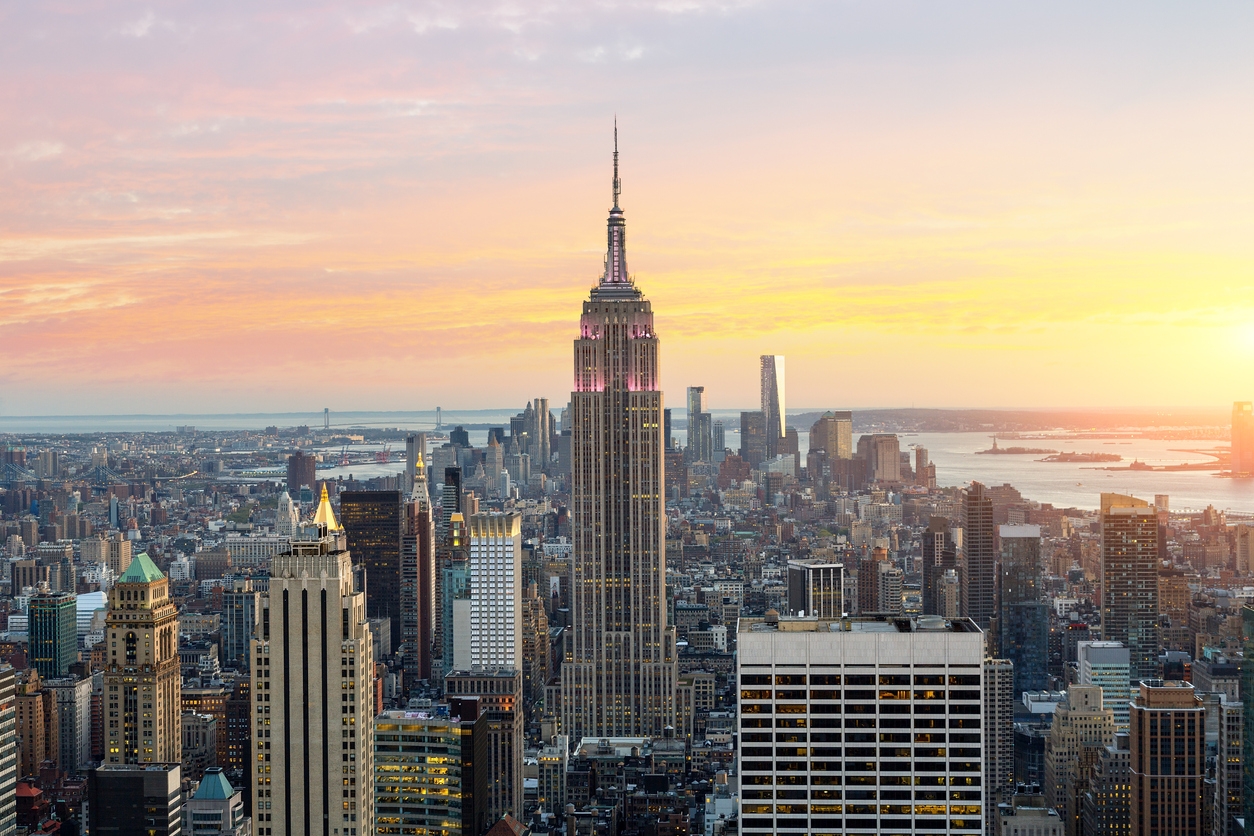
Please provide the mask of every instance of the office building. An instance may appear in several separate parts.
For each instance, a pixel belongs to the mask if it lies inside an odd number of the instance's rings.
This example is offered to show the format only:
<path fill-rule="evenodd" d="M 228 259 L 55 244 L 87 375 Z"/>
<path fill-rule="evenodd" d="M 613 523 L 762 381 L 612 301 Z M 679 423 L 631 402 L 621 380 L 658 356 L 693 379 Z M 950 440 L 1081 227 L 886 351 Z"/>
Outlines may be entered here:
<path fill-rule="evenodd" d="M 721 420 L 714 420 L 712 424 L 712 451 L 718 461 L 722 461 L 722 456 L 717 455 L 726 452 L 726 434 L 725 423 Z"/>
<path fill-rule="evenodd" d="M 825 450 L 829 458 L 847 460 L 853 458 L 852 413 L 848 411 L 824 412 L 811 428 L 809 444 L 811 450 Z"/>
<path fill-rule="evenodd" d="M 519 609 L 522 597 L 521 576 L 521 517 L 517 514 L 474 514 L 467 519 L 469 586 L 469 667 L 474 670 L 505 668 L 522 670 L 521 616 Z"/>
<path fill-rule="evenodd" d="M 294 496 L 299 496 L 302 487 L 312 490 L 316 487 L 316 459 L 312 456 L 301 451 L 297 451 L 288 457 L 286 486 L 288 494 Z"/>
<path fill-rule="evenodd" d="M 252 836 L 251 819 L 245 816 L 243 793 L 228 781 L 222 768 L 215 766 L 206 770 L 193 796 L 187 800 L 184 809 L 184 836 Z"/>
<path fill-rule="evenodd" d="M 415 445 L 412 488 L 405 506 L 405 532 L 403 537 L 400 635 L 407 686 L 432 677 L 433 644 L 437 617 L 435 521 L 427 483 L 425 457 L 425 435 L 420 434 L 423 440 Z"/>
<path fill-rule="evenodd" d="M 16 703 L 16 731 L 18 743 L 18 773 L 23 776 L 38 775 L 45 761 L 56 761 L 59 754 L 59 727 L 55 694 L 45 687 L 37 671 L 29 669 L 18 675 Z"/>
<path fill-rule="evenodd" d="M 708 412 L 704 386 L 694 386 L 687 389 L 687 456 L 690 461 L 710 462 L 713 450 L 712 429 L 712 417 Z"/>
<path fill-rule="evenodd" d="M 17 686 L 16 673 L 11 666 L 4 664 L 0 666 L 0 834 L 13 834 L 16 829 L 16 789 L 18 774 L 17 705 Z"/>
<path fill-rule="evenodd" d="M 178 607 L 169 595 L 169 582 L 146 553 L 139 553 L 109 592 L 109 606 L 104 633 L 108 644 L 103 675 L 104 709 L 109 719 L 105 737 L 105 764 L 178 764 L 181 760 L 181 681 L 178 648 Z"/>
<path fill-rule="evenodd" d="M 1129 649 L 1131 682 L 1156 677 L 1159 636 L 1158 568 L 1159 564 L 1159 530 L 1157 513 L 1147 502 L 1133 497 L 1104 493 L 1101 497 L 1101 533 L 1102 587 L 1101 624 L 1103 640 L 1120 642 Z"/>
<path fill-rule="evenodd" d="M 741 445 L 739 449 L 739 454 L 746 463 L 755 468 L 768 458 L 767 448 L 765 415 L 759 411 L 743 411 L 740 416 L 740 431 Z"/>
<path fill-rule="evenodd" d="M 1111 710 L 1117 731 L 1127 731 L 1129 724 L 1129 703 L 1131 696 L 1130 658 L 1128 649 L 1118 642 L 1102 641 L 1082 641 L 1077 643 L 1077 665 L 1078 683 L 1084 685 L 1096 685 L 1102 689 L 1104 706 Z"/>
<path fill-rule="evenodd" d="M 1136 836 L 1193 836 L 1199 833 L 1203 822 L 1203 790 L 1206 777 L 1206 732 L 1203 705 L 1190 683 L 1149 679 L 1141 681 L 1130 703 L 1131 796 L 1130 835 Z"/>
<path fill-rule="evenodd" d="M 237 579 L 231 580 L 229 589 L 224 590 L 222 598 L 220 659 L 223 666 L 248 670 L 251 660 L 251 643 L 256 637 L 260 608 L 258 604 L 260 594 L 254 591 L 252 579 Z"/>
<path fill-rule="evenodd" d="M 880 832 L 884 833 L 980 833 L 984 830 L 983 689 L 984 636 L 972 622 L 934 617 L 823 619 L 780 617 L 769 611 L 765 618 L 742 617 L 738 624 L 737 676 L 740 690 L 740 726 L 736 752 L 741 771 L 741 834 Z"/>
<path fill-rule="evenodd" d="M 184 800 L 181 783 L 181 768 L 179 762 L 139 764 L 105 764 L 90 771 L 88 778 L 88 805 L 91 836 L 182 836 L 190 832 L 184 820 Z"/>
<path fill-rule="evenodd" d="M 1218 731 L 1215 766 L 1214 796 L 1212 802 L 1212 836 L 1242 836 L 1244 830 L 1236 821 L 1244 816 L 1244 712 L 1242 703 L 1221 695 L 1217 701 L 1208 703 L 1207 710 L 1215 712 L 1214 725 Z"/>
<path fill-rule="evenodd" d="M 615 150 L 614 203 L 609 215 L 605 272 L 583 307 L 579 338 L 575 340 L 575 390 L 571 396 L 572 440 L 571 525 L 574 548 L 571 578 L 572 637 L 561 674 L 561 727 L 570 737 L 661 736 L 674 722 L 674 698 L 677 673 L 674 632 L 667 626 L 664 492 L 659 347 L 651 306 L 628 274 L 625 250 L 625 220 L 620 204 Z"/>
<path fill-rule="evenodd" d="M 822 560 L 789 560 L 787 568 L 789 615 L 807 616 L 815 618 L 838 619 L 844 615 L 844 564 Z"/>
<path fill-rule="evenodd" d="M 276 537 L 289 538 L 294 534 L 299 521 L 299 511 L 289 492 L 285 490 L 279 496 L 276 508 L 274 532 Z"/>
<path fill-rule="evenodd" d="M 119 576 L 127 571 L 133 559 L 133 551 L 132 544 L 128 539 L 123 539 L 120 533 L 112 532 L 107 541 L 106 563 L 115 576 Z"/>
<path fill-rule="evenodd" d="M 366 597 L 368 618 L 390 618 L 391 647 L 399 647 L 401 643 L 402 540 L 406 531 L 402 491 L 343 491 L 340 495 L 341 522 L 347 538 L 347 547 L 355 563 L 366 568 Z"/>
<path fill-rule="evenodd" d="M 1086 836 L 1126 836 L 1130 826 L 1131 767 L 1130 754 L 1130 740 L 1127 732 L 1115 734 L 1113 743 L 1100 751 L 1092 769 L 1087 789 L 1083 794 L 1081 802 L 1082 832 Z"/>
<path fill-rule="evenodd" d="M 440 521 L 437 527 L 437 539 L 442 542 L 448 533 L 447 529 L 449 521 L 454 513 L 463 512 L 462 503 L 462 473 L 460 467 L 452 466 L 444 469 L 440 498 L 441 512 Z"/>
<path fill-rule="evenodd" d="M 1230 469 L 1233 474 L 1245 476 L 1254 475 L 1254 402 L 1235 402 L 1233 406 L 1231 428 L 1231 464 Z"/>
<path fill-rule="evenodd" d="M 904 589 L 904 574 L 902 570 L 887 560 L 875 562 L 876 600 L 875 612 L 890 615 L 901 615 L 904 611 L 903 593 Z"/>
<path fill-rule="evenodd" d="M 995 826 L 991 831 L 992 836 L 1064 836 L 1064 828 L 1057 811 L 1044 806 L 1043 796 L 1037 793 L 1033 794 L 1014 795 L 998 812 L 992 814 L 996 817 Z"/>
<path fill-rule="evenodd" d="M 1001 655 L 1013 663 L 1015 676 L 1014 693 L 1045 690 L 1048 686 L 1049 605 L 1043 600 L 1043 581 L 1040 554 L 1040 528 L 1036 525 L 1002 525 L 999 530 L 1001 562 L 1001 603 L 997 631 Z"/>
<path fill-rule="evenodd" d="M 1245 717 L 1254 717 L 1254 607 L 1244 606 L 1240 609 L 1243 655 L 1240 665 L 1240 673 L 1241 679 L 1240 694 Z M 1243 820 L 1254 824 L 1254 734 L 1244 735 L 1243 746 L 1243 763 L 1248 767 L 1244 770 L 1243 787 Z"/>
<path fill-rule="evenodd" d="M 984 755 L 986 791 L 985 802 L 986 833 L 994 834 L 999 831 L 998 807 L 1002 804 L 1010 804 L 1015 791 L 1014 770 L 1014 734 L 1013 711 L 1015 700 L 1014 686 L 1015 672 L 1013 662 L 1003 659 L 986 659 L 984 663 Z"/>
<path fill-rule="evenodd" d="M 404 482 L 404 491 L 407 496 L 414 492 L 415 479 L 420 468 L 424 470 L 423 476 L 425 480 L 425 462 L 427 447 L 427 437 L 425 433 L 415 433 L 406 437 L 406 468 Z"/>
<path fill-rule="evenodd" d="M 1082 798 L 1088 786 L 1089 769 L 1103 751 L 1113 743 L 1115 731 L 1112 711 L 1104 706 L 1101 688 L 1091 685 L 1073 685 L 1067 692 L 1066 700 L 1057 705 L 1045 743 L 1045 777 L 1044 784 L 1047 804 L 1058 812 L 1063 820 L 1067 836 L 1079 836 Z"/>
<path fill-rule="evenodd" d="M 440 613 L 436 623 L 434 645 L 437 658 L 436 671 L 441 677 L 449 672 L 457 663 L 455 641 L 458 632 L 469 635 L 469 538 L 466 531 L 464 514 L 454 511 L 447 527 L 448 533 L 438 554 L 437 595 Z M 468 658 L 463 659 L 461 667 L 469 667 L 468 642 L 463 642 L 463 651 Z"/>
<path fill-rule="evenodd" d="M 46 680 L 45 685 L 54 696 L 58 728 L 58 767 L 69 776 L 84 774 L 88 765 L 92 762 L 91 751 L 91 705 L 92 679 L 67 678 Z"/>
<path fill-rule="evenodd" d="M 569 762 L 569 739 L 563 735 L 556 735 L 537 752 L 538 772 L 537 802 L 540 811 L 553 812 L 564 810 L 566 802 L 566 775 Z"/>
<path fill-rule="evenodd" d="M 367 622 L 365 594 L 355 588 L 352 558 L 345 546 L 345 538 L 324 493 L 312 524 L 302 524 L 288 551 L 273 558 L 268 594 L 262 598 L 261 629 L 253 648 L 252 689 L 255 709 L 251 759 L 254 822 L 258 836 L 276 836 L 328 830 L 341 836 L 363 836 L 373 833 L 373 764 L 374 670 L 372 638 Z"/>
<path fill-rule="evenodd" d="M 761 355 L 760 360 L 760 379 L 761 409 L 765 423 L 766 453 L 768 458 L 772 458 L 780 452 L 780 445 L 786 435 L 785 360 L 784 355 Z"/>
<path fill-rule="evenodd" d="M 873 434 L 859 436 L 855 456 L 864 463 L 866 481 L 890 484 L 901 482 L 901 459 L 899 438 L 894 434 Z"/>
<path fill-rule="evenodd" d="M 551 652 L 547 611 L 548 598 L 540 596 L 537 582 L 531 582 L 524 593 L 521 612 L 522 624 L 522 686 L 525 705 L 529 711 L 543 699 L 550 674 L 550 656 Z"/>
<path fill-rule="evenodd" d="M 217 765 L 218 731 L 218 718 L 213 715 L 186 712 L 181 715 L 182 729 L 182 763 L 183 775 L 190 781 L 200 781 L 207 769 Z"/>
<path fill-rule="evenodd" d="M 996 549 L 993 504 L 984 486 L 977 481 L 964 491 L 962 510 L 963 541 L 960 576 L 963 584 L 963 614 L 974 621 L 983 629 L 988 629 L 999 608 L 997 592 L 997 553 Z"/>
<path fill-rule="evenodd" d="M 488 768 L 486 721 L 479 711 L 476 699 L 451 699 L 447 715 L 416 711 L 385 711 L 375 720 L 374 745 L 376 823 L 380 833 L 439 834 L 443 836 L 478 836 L 491 824 L 486 807 Z"/>
<path fill-rule="evenodd" d="M 45 678 L 60 678 L 67 675 L 70 665 L 78 661 L 77 622 L 76 595 L 69 591 L 33 595 L 28 604 L 30 664 Z"/>
<path fill-rule="evenodd" d="M 922 613 L 933 615 L 943 614 L 939 597 L 941 583 L 946 571 L 957 569 L 956 549 L 950 532 L 949 521 L 945 517 L 932 516 L 921 538 L 921 549 L 923 562 L 922 579 Z"/>
<path fill-rule="evenodd" d="M 477 699 L 484 723 L 486 759 L 480 761 L 486 768 L 482 806 L 490 823 L 508 814 L 517 817 L 523 812 L 523 771 L 524 715 L 522 700 L 522 681 L 520 669 L 500 668 L 492 670 L 454 670 L 445 679 L 445 692 L 450 701 L 457 699 Z"/>

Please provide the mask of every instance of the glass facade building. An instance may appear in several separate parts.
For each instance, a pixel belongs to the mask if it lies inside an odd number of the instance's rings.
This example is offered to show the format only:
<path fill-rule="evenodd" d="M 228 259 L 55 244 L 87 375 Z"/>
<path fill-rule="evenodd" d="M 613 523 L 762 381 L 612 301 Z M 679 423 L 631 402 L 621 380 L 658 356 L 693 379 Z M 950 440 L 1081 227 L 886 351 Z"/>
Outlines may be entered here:
<path fill-rule="evenodd" d="M 40 594 L 31 598 L 29 604 L 29 645 L 31 656 L 31 664 L 44 678 L 55 679 L 64 677 L 68 674 L 70 665 L 77 661 L 77 606 L 76 595 L 66 592 L 47 594 Z"/>

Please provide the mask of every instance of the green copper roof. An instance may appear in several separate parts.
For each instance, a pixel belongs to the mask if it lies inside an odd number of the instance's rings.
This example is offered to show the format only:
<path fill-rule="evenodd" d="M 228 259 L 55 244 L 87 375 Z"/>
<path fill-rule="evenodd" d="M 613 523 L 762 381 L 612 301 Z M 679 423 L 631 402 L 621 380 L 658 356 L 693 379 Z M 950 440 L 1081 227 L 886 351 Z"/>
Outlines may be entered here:
<path fill-rule="evenodd" d="M 126 571 L 118 578 L 117 583 L 149 583 L 166 578 L 145 552 L 141 553 L 134 557 Z"/>
<path fill-rule="evenodd" d="M 222 769 L 217 766 L 206 770 L 194 796 L 195 799 L 223 800 L 232 798 L 235 791 L 224 775 Z"/>

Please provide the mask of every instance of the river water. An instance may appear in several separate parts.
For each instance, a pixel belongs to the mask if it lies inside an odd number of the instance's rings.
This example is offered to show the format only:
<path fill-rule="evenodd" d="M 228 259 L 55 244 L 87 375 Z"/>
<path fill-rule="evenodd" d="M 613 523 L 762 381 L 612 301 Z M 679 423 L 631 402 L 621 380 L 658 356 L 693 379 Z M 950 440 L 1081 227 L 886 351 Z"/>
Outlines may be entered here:
<path fill-rule="evenodd" d="M 981 455 L 976 452 L 991 447 L 991 437 L 983 433 L 921 433 L 900 435 L 903 451 L 917 445 L 927 448 L 940 485 L 964 485 L 975 479 L 991 486 L 1010 482 L 1028 499 L 1064 507 L 1097 508 L 1101 492 L 1129 493 L 1151 501 L 1155 494 L 1168 494 L 1173 510 L 1202 509 L 1211 504 L 1220 509 L 1254 514 L 1254 479 L 1227 479 L 1208 472 L 1106 471 L 1107 465 L 1038 462 L 1040 455 Z M 271 424 L 288 427 L 303 424 L 319 429 L 324 421 L 322 412 L 272 414 L 0 417 L 0 433 L 55 433 L 173 431 L 176 426 L 193 425 L 198 431 L 260 429 Z M 1123 457 L 1117 468 L 1136 460 L 1152 465 L 1209 461 L 1202 451 L 1220 446 L 1214 441 L 1137 439 L 1049 440 L 999 441 L 999 445 L 1051 448 L 1071 452 L 1115 453 Z M 397 428 L 428 431 L 435 428 L 435 410 L 399 412 L 331 412 L 330 423 L 334 428 Z M 458 424 L 508 427 L 508 418 L 519 410 L 442 410 L 444 431 Z M 404 466 L 396 462 L 366 463 L 318 472 L 332 478 L 351 475 L 361 479 L 396 473 Z M 725 444 L 732 450 L 739 449 L 738 412 L 717 410 L 713 414 L 726 428 Z M 469 431 L 472 445 L 486 444 L 487 429 Z M 808 432 L 801 431 L 799 440 L 803 455 L 808 449 Z M 682 426 L 674 428 L 677 444 L 686 440 Z M 676 425 L 681 424 L 681 410 L 675 410 Z"/>

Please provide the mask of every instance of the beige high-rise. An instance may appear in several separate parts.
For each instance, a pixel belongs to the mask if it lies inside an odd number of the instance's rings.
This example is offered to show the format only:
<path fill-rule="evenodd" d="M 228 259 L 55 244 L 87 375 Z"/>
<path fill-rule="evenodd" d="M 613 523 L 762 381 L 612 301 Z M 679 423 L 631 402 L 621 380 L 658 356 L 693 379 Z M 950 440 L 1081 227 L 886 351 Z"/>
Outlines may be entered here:
<path fill-rule="evenodd" d="M 574 343 L 575 391 L 571 394 L 572 505 L 573 559 L 571 599 L 573 626 L 569 655 L 562 669 L 562 732 L 571 737 L 660 736 L 675 723 L 674 703 L 677 672 L 673 631 L 666 624 L 665 579 L 665 525 L 663 478 L 663 399 L 659 387 L 659 345 L 650 304 L 630 279 L 625 259 L 625 219 L 618 205 L 619 185 L 615 150 L 614 205 L 609 214 L 605 272 L 583 307 L 579 337 Z"/>
<path fill-rule="evenodd" d="M 299 525 L 288 552 L 273 557 L 268 595 L 262 599 L 261 631 L 252 646 L 253 735 L 251 760 L 254 828 L 258 836 L 285 836 L 308 833 L 362 836 L 374 833 L 373 770 L 374 667 L 371 634 L 366 622 L 365 594 L 355 589 L 352 561 L 324 490 L 313 524 Z"/>
<path fill-rule="evenodd" d="M 1131 836 L 1185 836 L 1203 832 L 1206 767 L 1206 724 L 1202 701 L 1195 693 L 1191 683 L 1179 681 L 1143 680 L 1130 703 L 1131 737 Z"/>
<path fill-rule="evenodd" d="M 168 593 L 168 580 L 144 552 L 135 557 L 110 591 L 105 633 L 108 644 L 103 680 L 105 723 L 105 764 L 176 763 L 182 760 L 180 671 L 178 651 L 178 610 Z"/>
<path fill-rule="evenodd" d="M 1045 787 L 1047 803 L 1060 813 L 1068 836 L 1078 836 L 1080 822 L 1080 801 L 1087 788 L 1091 767 L 1114 739 L 1115 728 L 1112 710 L 1104 706 L 1101 687 L 1094 685 L 1074 685 L 1067 691 L 1067 700 L 1057 707 L 1046 742 L 1045 753 Z"/>

